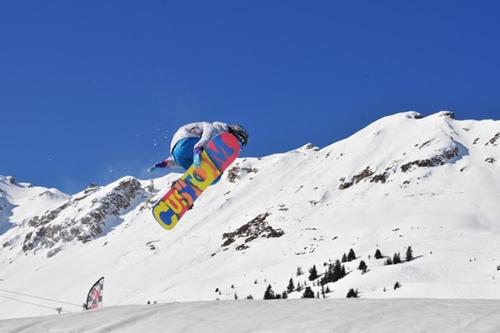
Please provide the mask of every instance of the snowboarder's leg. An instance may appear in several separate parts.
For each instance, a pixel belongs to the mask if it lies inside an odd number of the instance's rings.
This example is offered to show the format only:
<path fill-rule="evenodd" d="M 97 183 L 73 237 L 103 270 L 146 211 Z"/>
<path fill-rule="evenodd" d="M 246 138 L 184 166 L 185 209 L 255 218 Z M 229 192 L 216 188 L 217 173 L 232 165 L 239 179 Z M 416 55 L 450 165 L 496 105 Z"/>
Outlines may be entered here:
<path fill-rule="evenodd" d="M 181 165 L 186 171 L 193 163 L 193 152 L 195 144 L 199 141 L 199 138 L 193 137 L 189 137 L 191 138 L 186 138 L 179 141 L 175 146 L 172 154 L 177 164 Z"/>
<path fill-rule="evenodd" d="M 176 144 L 172 153 L 175 161 L 186 170 L 193 164 L 193 158 L 194 152 L 193 154 L 194 147 L 199 140 L 199 138 L 193 137 L 183 139 Z M 216 184 L 221 180 L 222 174 L 214 180 L 210 186 Z M 172 186 L 176 184 L 173 182 Z"/>

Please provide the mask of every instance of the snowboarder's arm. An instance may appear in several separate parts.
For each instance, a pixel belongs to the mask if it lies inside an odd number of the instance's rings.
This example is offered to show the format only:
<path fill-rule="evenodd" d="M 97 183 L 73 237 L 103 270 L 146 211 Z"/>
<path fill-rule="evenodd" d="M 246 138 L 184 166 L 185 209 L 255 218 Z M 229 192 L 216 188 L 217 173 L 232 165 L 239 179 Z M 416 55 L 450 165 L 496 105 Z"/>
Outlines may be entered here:
<path fill-rule="evenodd" d="M 169 168 L 175 165 L 175 162 L 172 156 L 171 156 L 166 159 L 162 161 L 157 163 L 152 167 L 148 169 L 148 172 L 150 172 L 158 168 Z"/>
<path fill-rule="evenodd" d="M 217 132 L 215 128 L 211 123 L 205 122 L 204 121 L 202 128 L 202 134 L 199 141 L 198 141 L 194 147 L 194 151 L 198 150 L 199 149 L 203 149 L 210 139 L 217 134 Z"/>

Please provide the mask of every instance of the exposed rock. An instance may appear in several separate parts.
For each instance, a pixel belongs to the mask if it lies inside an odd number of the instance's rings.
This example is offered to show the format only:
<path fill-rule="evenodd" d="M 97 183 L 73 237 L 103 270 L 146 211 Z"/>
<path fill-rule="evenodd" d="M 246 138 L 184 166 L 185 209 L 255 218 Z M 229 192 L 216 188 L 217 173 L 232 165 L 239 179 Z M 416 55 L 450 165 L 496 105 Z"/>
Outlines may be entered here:
<path fill-rule="evenodd" d="M 427 145 L 433 141 L 433 139 L 431 139 L 423 143 L 419 146 L 419 149 L 421 149 L 425 147 Z"/>
<path fill-rule="evenodd" d="M 54 210 L 48 212 L 42 216 L 33 218 L 28 224 L 36 229 L 26 234 L 23 244 L 23 249 L 25 252 L 44 247 L 49 249 L 59 242 L 69 242 L 75 240 L 80 241 L 84 243 L 100 236 L 104 227 L 106 218 L 113 216 L 119 216 L 121 210 L 129 208 L 133 201 L 137 196 L 145 193 L 139 181 L 133 178 L 129 178 L 121 182 L 111 191 L 105 196 L 99 200 L 93 200 L 93 209 L 89 213 L 78 219 L 72 218 L 67 218 L 62 221 L 55 221 L 65 209 L 76 205 L 82 198 L 71 200 Z M 53 255 L 58 252 L 52 252 Z"/>
<path fill-rule="evenodd" d="M 386 182 L 388 178 L 388 174 L 389 173 L 385 172 L 382 174 L 374 175 L 370 180 L 370 182 L 375 183 L 381 182 L 382 183 L 386 183 Z"/>
<path fill-rule="evenodd" d="M 446 117 L 451 119 L 455 119 L 455 114 L 451 111 L 441 111 L 437 113 L 439 114 L 438 115 L 442 117 Z"/>
<path fill-rule="evenodd" d="M 257 173 L 259 169 L 244 167 L 235 166 L 228 170 L 227 174 L 227 178 L 231 183 L 235 183 L 237 181 L 236 180 L 240 179 L 243 173 L 248 174 L 253 173 Z"/>
<path fill-rule="evenodd" d="M 47 252 L 47 256 L 48 258 L 52 257 L 61 251 L 63 249 L 60 247 L 56 247 L 58 248 L 51 249 L 51 250 Z"/>
<path fill-rule="evenodd" d="M 497 140 L 500 139 L 500 132 L 498 133 L 496 133 L 494 137 L 488 141 L 485 145 L 489 145 L 490 144 L 494 146 L 497 146 Z"/>
<path fill-rule="evenodd" d="M 36 227 L 49 223 L 55 219 L 59 216 L 60 212 L 67 208 L 73 204 L 72 200 L 67 201 L 67 202 L 55 209 L 46 213 L 40 217 L 38 216 L 33 217 L 28 223 L 29 226 Z"/>
<path fill-rule="evenodd" d="M 84 192 L 85 195 L 90 194 L 96 192 L 99 188 L 99 186 L 97 184 L 93 183 L 88 186 L 87 187 Z"/>
<path fill-rule="evenodd" d="M 319 151 L 320 150 L 319 147 L 316 146 L 311 143 L 307 143 L 306 145 L 302 147 L 302 148 L 306 150 L 310 150 Z"/>
<path fill-rule="evenodd" d="M 222 248 L 228 246 L 235 242 L 240 238 L 244 238 L 244 242 L 236 247 L 236 250 L 240 250 L 247 249 L 250 242 L 258 238 L 278 238 L 284 235 L 284 231 L 280 229 L 275 229 L 271 226 L 264 220 L 271 214 L 269 213 L 265 213 L 259 215 L 251 221 L 245 224 L 239 228 L 235 231 L 230 233 L 224 233 L 221 238 L 226 241 L 222 244 Z"/>
<path fill-rule="evenodd" d="M 496 162 L 496 159 L 491 157 L 489 157 L 485 159 L 485 162 L 492 164 Z"/>
<path fill-rule="evenodd" d="M 280 204 L 279 207 L 279 209 L 277 210 L 282 211 L 287 211 L 290 209 L 288 208 L 287 208 L 285 204 Z"/>
<path fill-rule="evenodd" d="M 410 111 L 406 113 L 406 117 L 412 119 L 420 119 L 424 118 L 424 116 L 418 112 L 414 111 Z"/>
<path fill-rule="evenodd" d="M 401 166 L 401 171 L 405 172 L 409 171 L 413 166 L 422 167 L 431 167 L 443 165 L 448 161 L 458 156 L 459 155 L 459 151 L 458 147 L 454 147 L 456 148 L 446 150 L 439 154 L 434 156 L 429 159 L 419 160 L 409 162 Z"/>
<path fill-rule="evenodd" d="M 13 185 L 17 185 L 16 179 L 12 176 L 7 176 L 5 179 L 7 180 L 9 184 Z"/>
<path fill-rule="evenodd" d="M 351 180 L 346 182 L 345 178 L 341 178 L 341 184 L 340 184 L 338 189 L 343 190 L 350 187 L 355 184 L 359 183 L 362 180 L 369 177 L 374 173 L 370 168 L 368 165 L 365 169 L 358 174 L 353 176 Z"/>

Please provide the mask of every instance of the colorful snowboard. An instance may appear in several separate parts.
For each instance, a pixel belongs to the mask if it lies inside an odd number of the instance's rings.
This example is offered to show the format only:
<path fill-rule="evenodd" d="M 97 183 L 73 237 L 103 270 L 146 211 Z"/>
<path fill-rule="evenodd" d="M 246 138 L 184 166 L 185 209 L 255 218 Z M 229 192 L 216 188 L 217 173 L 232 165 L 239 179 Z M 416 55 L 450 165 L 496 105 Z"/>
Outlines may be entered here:
<path fill-rule="evenodd" d="M 202 193 L 238 156 L 240 149 L 239 141 L 232 134 L 226 133 L 222 133 L 211 140 L 206 146 L 201 154 L 201 164 L 199 168 L 193 164 L 175 184 L 153 207 L 153 214 L 157 222 L 164 228 L 168 230 L 174 228 L 186 211 L 191 208 L 194 202 Z"/>

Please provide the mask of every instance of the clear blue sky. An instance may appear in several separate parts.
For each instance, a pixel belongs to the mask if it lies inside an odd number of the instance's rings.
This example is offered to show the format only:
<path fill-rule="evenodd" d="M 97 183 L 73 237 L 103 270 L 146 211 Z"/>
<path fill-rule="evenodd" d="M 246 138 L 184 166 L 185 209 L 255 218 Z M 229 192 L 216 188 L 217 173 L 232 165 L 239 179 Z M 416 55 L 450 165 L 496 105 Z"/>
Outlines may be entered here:
<path fill-rule="evenodd" d="M 201 120 L 233 122 L 244 124 L 251 133 L 251 141 L 242 156 L 261 156 L 293 149 L 308 142 L 324 146 L 349 135 L 381 116 L 412 109 L 427 115 L 443 109 L 454 110 L 458 118 L 500 118 L 500 1 L 400 1 L 120 1 L 1 1 L 0 6 L 0 174 L 73 193 L 92 182 L 105 183 L 125 175 L 144 176 L 144 169 L 167 155 L 170 137 L 181 124 Z"/>

